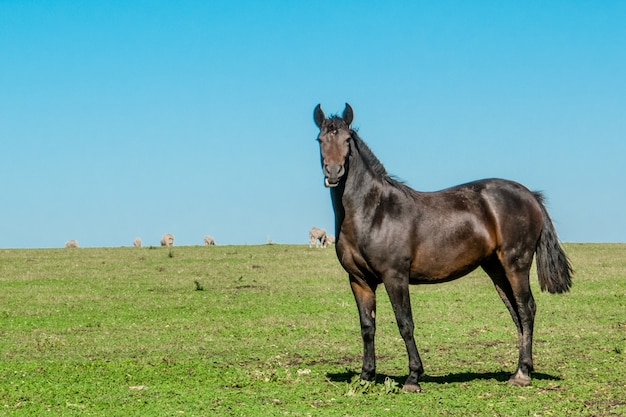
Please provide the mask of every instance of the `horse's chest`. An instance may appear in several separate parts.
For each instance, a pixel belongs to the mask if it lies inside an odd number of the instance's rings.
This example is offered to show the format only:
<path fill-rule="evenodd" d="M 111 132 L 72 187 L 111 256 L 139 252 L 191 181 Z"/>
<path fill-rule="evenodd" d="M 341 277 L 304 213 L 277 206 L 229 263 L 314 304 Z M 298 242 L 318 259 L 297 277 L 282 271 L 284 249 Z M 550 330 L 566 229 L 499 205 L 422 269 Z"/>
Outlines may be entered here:
<path fill-rule="evenodd" d="M 362 277 L 371 276 L 373 272 L 371 267 L 363 255 L 365 255 L 353 245 L 345 242 L 338 241 L 336 244 L 336 250 L 339 261 L 344 269 L 351 275 Z"/>
<path fill-rule="evenodd" d="M 408 272 L 409 265 L 408 256 L 405 256 L 404 251 L 386 251 L 381 248 L 376 249 L 376 246 L 364 245 L 358 246 L 351 243 L 336 244 L 337 256 L 344 269 L 350 274 L 368 281 L 380 283 L 386 271 L 392 270 L 405 270 Z"/>

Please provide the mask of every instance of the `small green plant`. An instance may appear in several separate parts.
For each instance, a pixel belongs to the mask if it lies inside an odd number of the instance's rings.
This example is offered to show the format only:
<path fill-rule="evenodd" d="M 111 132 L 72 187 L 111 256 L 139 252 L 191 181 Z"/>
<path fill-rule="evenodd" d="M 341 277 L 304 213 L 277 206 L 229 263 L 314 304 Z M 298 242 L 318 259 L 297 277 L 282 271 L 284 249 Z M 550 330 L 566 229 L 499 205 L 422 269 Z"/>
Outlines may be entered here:
<path fill-rule="evenodd" d="M 397 394 L 401 392 L 401 390 L 398 383 L 387 376 L 382 384 L 378 384 L 374 381 L 367 381 L 360 379 L 360 375 L 355 375 L 348 385 L 346 396 L 356 396 L 365 394 L 374 395 L 384 395 Z"/>
<path fill-rule="evenodd" d="M 204 289 L 202 285 L 198 280 L 194 280 L 195 286 L 196 287 L 195 290 L 198 291 L 204 291 Z"/>

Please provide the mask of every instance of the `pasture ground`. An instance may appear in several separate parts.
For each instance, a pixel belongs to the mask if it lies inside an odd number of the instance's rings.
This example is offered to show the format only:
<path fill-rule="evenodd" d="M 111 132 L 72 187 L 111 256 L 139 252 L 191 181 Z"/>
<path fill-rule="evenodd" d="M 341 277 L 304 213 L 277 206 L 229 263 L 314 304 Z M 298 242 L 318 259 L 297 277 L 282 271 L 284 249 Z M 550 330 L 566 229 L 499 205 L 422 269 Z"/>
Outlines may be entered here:
<path fill-rule="evenodd" d="M 481 270 L 452 283 L 412 287 L 411 293 L 416 327 L 416 338 L 426 370 L 422 393 L 408 394 L 383 389 L 351 396 L 351 379 L 360 371 L 362 347 L 356 307 L 346 279 L 332 248 L 323 250 L 296 245 L 136 248 L 22 249 L 0 250 L 0 415 L 175 416 L 382 416 L 386 415 L 463 416 L 626 416 L 626 244 L 566 244 L 566 249 L 575 269 L 573 290 L 564 296 L 540 293 L 535 275 L 531 278 L 538 309 L 535 331 L 533 386 L 525 388 L 511 387 L 505 382 L 515 367 L 517 355 L 515 326 L 486 275 Z M 378 387 L 401 384 L 407 373 L 407 357 L 383 287 L 378 290 L 377 339 Z"/>

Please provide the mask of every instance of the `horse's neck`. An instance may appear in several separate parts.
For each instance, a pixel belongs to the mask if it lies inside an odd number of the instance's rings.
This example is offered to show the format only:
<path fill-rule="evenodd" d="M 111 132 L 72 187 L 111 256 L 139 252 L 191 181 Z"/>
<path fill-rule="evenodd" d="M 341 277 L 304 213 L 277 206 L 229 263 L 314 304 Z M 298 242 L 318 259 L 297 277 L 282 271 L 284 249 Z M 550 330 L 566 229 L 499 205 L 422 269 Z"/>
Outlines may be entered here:
<path fill-rule="evenodd" d="M 366 145 L 361 141 L 354 144 L 349 157 L 348 171 L 346 177 L 344 195 L 349 198 L 360 199 L 365 197 L 372 188 L 380 188 L 385 181 L 384 177 L 379 173 L 380 169 L 386 174 L 385 170 Z"/>
<path fill-rule="evenodd" d="M 372 195 L 371 191 L 375 188 L 380 188 L 384 186 L 384 182 L 370 169 L 356 147 L 350 153 L 345 179 L 335 188 L 331 189 L 331 197 L 335 213 L 336 227 L 339 230 L 347 215 L 357 215 L 364 208 L 366 203 L 365 199 Z"/>

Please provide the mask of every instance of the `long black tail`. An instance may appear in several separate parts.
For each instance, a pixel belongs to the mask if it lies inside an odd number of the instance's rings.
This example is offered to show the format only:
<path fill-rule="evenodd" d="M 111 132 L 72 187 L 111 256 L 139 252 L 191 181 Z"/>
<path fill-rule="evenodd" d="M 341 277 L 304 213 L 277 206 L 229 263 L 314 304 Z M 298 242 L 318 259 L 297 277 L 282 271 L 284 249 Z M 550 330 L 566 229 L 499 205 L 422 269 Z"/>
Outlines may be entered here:
<path fill-rule="evenodd" d="M 573 271 L 571 264 L 559 242 L 557 234 L 551 219 L 544 204 L 544 198 L 541 193 L 535 192 L 534 194 L 541 206 L 543 214 L 543 227 L 537 247 L 536 252 L 536 258 L 537 272 L 541 290 L 546 290 L 551 293 L 563 293 L 569 291 L 572 285 L 571 278 Z"/>

